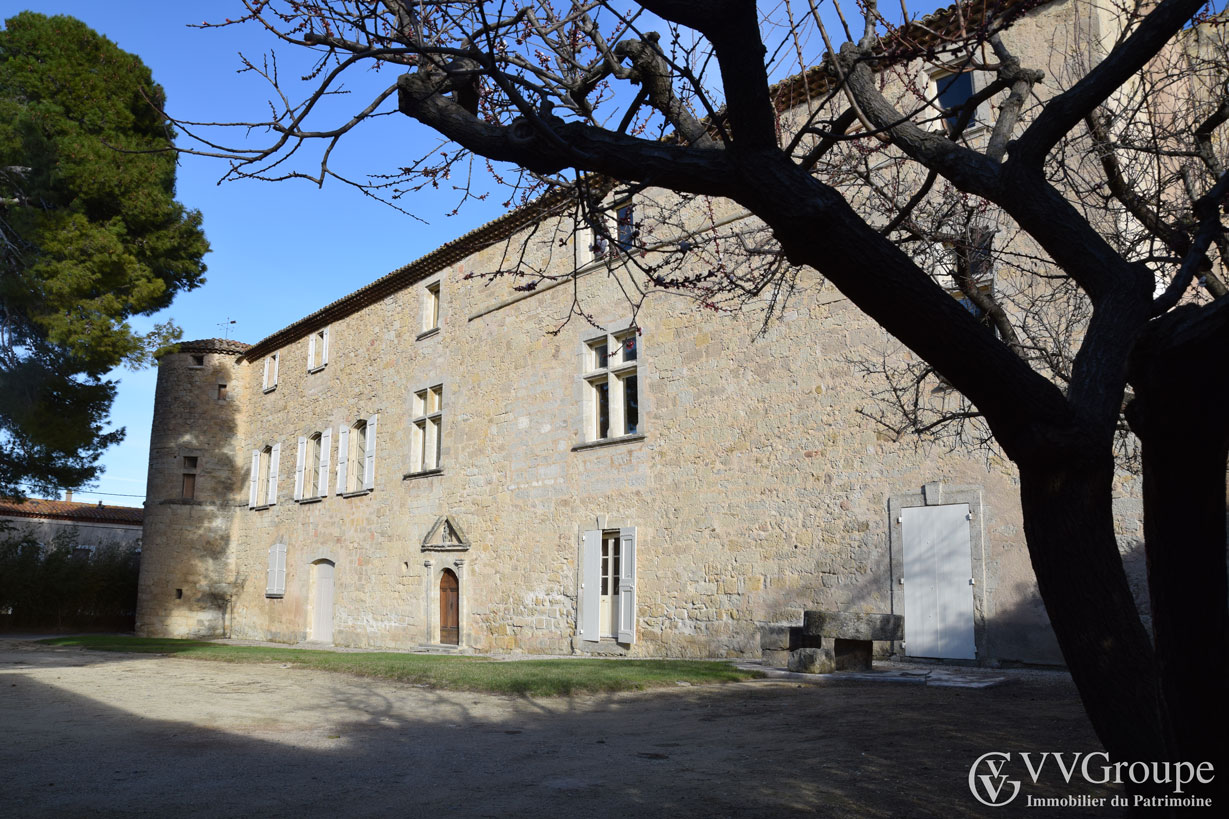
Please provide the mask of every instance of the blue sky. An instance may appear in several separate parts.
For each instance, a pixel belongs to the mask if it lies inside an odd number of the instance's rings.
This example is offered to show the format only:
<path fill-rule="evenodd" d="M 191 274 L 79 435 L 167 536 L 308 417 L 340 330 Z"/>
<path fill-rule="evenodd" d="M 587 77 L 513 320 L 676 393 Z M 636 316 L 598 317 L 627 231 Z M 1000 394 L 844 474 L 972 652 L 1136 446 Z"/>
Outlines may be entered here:
<path fill-rule="evenodd" d="M 459 196 L 452 191 L 418 195 L 405 206 L 424 221 L 417 221 L 342 184 L 330 181 L 322 189 L 304 180 L 270 183 L 243 180 L 217 184 L 227 167 L 221 160 L 183 155 L 178 175 L 178 200 L 201 212 L 212 250 L 207 257 L 207 283 L 196 291 L 180 295 L 167 312 L 136 323 L 140 327 L 172 317 L 189 339 L 223 336 L 252 343 L 501 213 L 499 191 L 486 202 L 469 202 L 457 216 L 448 216 Z M 277 43 L 254 25 L 204 30 L 188 26 L 242 14 L 238 0 L 195 0 L 189 4 L 159 0 L 0 0 L 0 20 L 26 9 L 77 17 L 144 61 L 167 92 L 169 112 L 183 120 L 226 122 L 267 116 L 268 88 L 258 76 L 240 73 L 239 51 L 256 60 Z M 75 492 L 75 499 L 138 506 L 144 497 L 156 371 L 115 371 L 120 386 L 111 417 L 113 426 L 127 428 L 127 439 L 104 455 L 105 472 L 93 489 Z M 416 160 L 436 139 L 399 115 L 348 135 L 335 150 L 331 164 L 358 178 Z M 281 77 L 298 77 L 304 72 L 297 49 L 277 48 Z M 940 5 L 934 0 L 910 5 L 910 13 L 926 12 Z"/>
<path fill-rule="evenodd" d="M 182 155 L 178 177 L 178 199 L 188 207 L 203 211 L 205 231 L 211 244 L 205 286 L 179 297 L 166 312 L 138 325 L 173 317 L 188 339 L 224 336 L 252 343 L 499 214 L 497 203 L 470 203 L 457 216 L 445 216 L 455 205 L 456 194 L 417 198 L 409 207 L 429 224 L 423 224 L 333 181 L 320 188 L 302 179 L 278 183 L 243 181 L 216 184 L 226 169 L 220 160 Z M 239 50 L 254 58 L 270 48 L 270 39 L 251 26 L 201 31 L 187 25 L 237 14 L 235 0 L 183 3 L 149 0 L 57 0 L 31 3 L 0 0 L 0 18 L 7 19 L 23 9 L 77 17 L 144 61 L 167 92 L 169 111 L 181 118 L 202 121 L 227 121 L 264 115 L 267 92 L 258 76 L 237 74 Z M 97 485 L 98 494 L 78 490 L 73 499 L 140 506 L 145 492 L 149 437 L 156 371 L 115 371 L 121 385 L 112 412 L 113 425 L 127 427 L 127 439 L 104 455 L 106 471 Z M 338 147 L 337 162 L 357 173 L 384 171 L 399 159 L 411 161 L 426 135 L 408 122 L 388 120 L 379 134 L 358 134 Z M 406 145 L 404 155 L 389 145 Z"/>

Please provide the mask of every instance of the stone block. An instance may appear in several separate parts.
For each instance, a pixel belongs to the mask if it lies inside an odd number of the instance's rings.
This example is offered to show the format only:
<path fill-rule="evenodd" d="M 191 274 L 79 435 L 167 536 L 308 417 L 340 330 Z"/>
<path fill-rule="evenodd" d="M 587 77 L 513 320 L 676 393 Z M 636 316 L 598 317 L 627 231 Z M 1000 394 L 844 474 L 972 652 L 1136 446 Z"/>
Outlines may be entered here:
<path fill-rule="evenodd" d="M 783 668 L 788 667 L 791 652 L 787 650 L 765 649 L 762 653 L 761 661 L 764 666 L 775 668 Z"/>
<path fill-rule="evenodd" d="M 790 625 L 774 624 L 766 624 L 760 626 L 760 647 L 764 650 L 788 650 L 799 646 L 791 644 L 791 629 Z"/>
<path fill-rule="evenodd" d="M 788 670 L 795 672 L 818 674 L 832 673 L 836 669 L 834 653 L 831 649 L 821 648 L 801 648 L 789 652 Z"/>
<path fill-rule="evenodd" d="M 831 639 L 816 635 L 808 635 L 804 633 L 803 627 L 799 626 L 791 627 L 791 649 L 802 648 L 831 648 Z"/>
<path fill-rule="evenodd" d="M 804 636 L 815 636 L 853 640 L 876 641 L 904 640 L 903 617 L 901 615 L 819 611 L 809 610 L 804 612 L 804 621 L 802 629 Z"/>

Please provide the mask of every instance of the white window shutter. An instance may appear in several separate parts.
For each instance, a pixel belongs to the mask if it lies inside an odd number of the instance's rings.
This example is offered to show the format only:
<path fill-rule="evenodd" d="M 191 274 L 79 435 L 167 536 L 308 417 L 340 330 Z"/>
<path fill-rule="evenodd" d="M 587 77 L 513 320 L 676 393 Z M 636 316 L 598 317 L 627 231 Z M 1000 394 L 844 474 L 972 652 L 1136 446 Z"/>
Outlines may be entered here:
<path fill-rule="evenodd" d="M 295 480 L 293 500 L 301 500 L 303 497 L 305 460 L 307 445 L 307 438 L 301 435 L 298 439 L 295 476 Z"/>
<path fill-rule="evenodd" d="M 249 502 L 249 508 L 253 508 L 257 505 L 258 493 L 258 487 L 260 456 L 260 450 L 254 450 L 252 456 Z"/>
<path fill-rule="evenodd" d="M 286 581 L 286 570 L 287 548 L 287 544 L 279 544 L 275 547 L 277 550 L 277 562 L 275 582 L 276 583 L 275 590 L 277 594 L 282 595 L 285 593 Z"/>
<path fill-rule="evenodd" d="M 273 363 L 273 375 L 271 384 L 268 386 L 274 387 L 278 384 L 278 374 L 280 358 L 280 351 L 272 355 Z"/>
<path fill-rule="evenodd" d="M 285 594 L 286 574 L 286 560 L 287 548 L 286 544 L 276 544 L 269 548 L 267 571 L 266 596 L 281 596 Z"/>
<path fill-rule="evenodd" d="M 337 494 L 343 494 L 346 490 L 348 458 L 348 441 L 350 429 L 344 425 L 339 428 L 338 460 L 336 490 Z"/>
<path fill-rule="evenodd" d="M 268 389 L 269 385 L 270 372 L 271 368 L 271 357 L 267 355 L 264 361 L 264 368 L 262 380 L 262 389 Z"/>
<path fill-rule="evenodd" d="M 316 338 L 315 333 L 309 334 L 309 346 L 307 360 L 307 369 L 312 370 L 315 366 L 315 361 L 316 347 L 315 342 Z"/>
<path fill-rule="evenodd" d="M 331 442 L 331 428 L 325 428 L 321 434 L 320 460 L 316 486 L 318 490 L 318 496 L 322 497 L 327 495 Z"/>
<path fill-rule="evenodd" d="M 582 553 L 582 583 L 580 597 L 580 615 L 579 622 L 581 638 L 586 641 L 599 642 L 601 571 L 601 544 L 602 532 L 597 530 L 583 532 Z"/>
<path fill-rule="evenodd" d="M 366 449 L 364 462 L 363 483 L 363 489 L 368 490 L 374 489 L 374 477 L 376 446 L 376 436 L 378 415 L 373 415 L 367 420 L 366 437 Z"/>
<path fill-rule="evenodd" d="M 273 505 L 277 503 L 277 485 L 280 456 L 280 443 L 273 445 L 270 458 L 269 471 L 269 477 L 267 497 L 267 505 Z"/>
<path fill-rule="evenodd" d="M 617 638 L 620 643 L 633 643 L 635 639 L 636 623 L 636 531 L 635 527 L 624 527 L 619 530 L 620 546 L 619 598 Z"/>
<path fill-rule="evenodd" d="M 269 548 L 268 557 L 267 572 L 266 595 L 271 595 L 276 594 L 276 586 L 278 555 L 278 546 L 275 545 Z"/>
<path fill-rule="evenodd" d="M 323 332 L 319 364 L 323 366 L 328 363 L 329 345 L 329 340 L 330 328 L 326 327 Z"/>

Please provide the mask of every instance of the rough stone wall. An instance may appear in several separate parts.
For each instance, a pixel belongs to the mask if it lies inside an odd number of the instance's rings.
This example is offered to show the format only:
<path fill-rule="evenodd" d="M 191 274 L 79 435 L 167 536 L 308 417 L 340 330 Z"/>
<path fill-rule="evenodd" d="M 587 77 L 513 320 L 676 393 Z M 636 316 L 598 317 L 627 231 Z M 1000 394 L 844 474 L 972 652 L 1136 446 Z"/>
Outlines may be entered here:
<path fill-rule="evenodd" d="M 76 522 L 53 519 L 37 519 L 0 516 L 0 524 L 7 524 L 13 532 L 30 537 L 42 544 L 51 544 L 59 536 L 67 536 L 79 545 L 112 546 L 127 549 L 137 549 L 141 548 L 142 529 L 139 525 L 106 523 Z"/>
<path fill-rule="evenodd" d="M 579 543 L 583 530 L 635 525 L 638 536 L 638 635 L 628 654 L 682 656 L 746 655 L 758 651 L 758 623 L 799 621 L 804 608 L 891 611 L 887 498 L 934 481 L 981 488 L 985 497 L 987 634 L 995 656 L 1021 660 L 1049 638 L 1023 547 L 1014 476 L 1007 464 L 887 440 L 855 413 L 865 395 L 856 368 L 857 352 L 881 344 L 885 335 L 833 291 L 806 281 L 789 312 L 758 340 L 747 317 L 712 315 L 679 300 L 652 300 L 639 314 L 642 439 L 574 451 L 583 436 L 583 350 L 599 331 L 577 319 L 552 336 L 568 310 L 572 290 L 560 286 L 493 310 L 515 292 L 462 276 L 497 268 L 503 250 L 493 248 L 444 273 L 441 331 L 419 340 L 423 285 L 410 288 L 330 326 L 329 364 L 309 374 L 306 338 L 281 350 L 279 386 L 266 394 L 259 389 L 263 360 L 242 363 L 245 425 L 237 448 L 233 636 L 295 641 L 307 638 L 312 606 L 312 562 L 335 561 L 334 641 L 342 645 L 407 647 L 438 640 L 438 572 L 447 566 L 461 577 L 463 643 L 476 650 L 562 653 L 587 647 L 576 638 Z M 335 494 L 338 428 L 377 414 L 376 488 L 351 498 Z M 445 385 L 443 463 L 440 473 L 410 477 L 413 392 L 438 383 Z M 332 428 L 329 493 L 322 501 L 295 503 L 292 496 L 297 438 Z M 245 509 L 249 453 L 276 442 L 281 448 L 277 503 L 263 509 Z M 581 277 L 587 310 L 604 329 L 627 327 L 629 307 L 603 268 Z M 471 544 L 463 553 L 424 552 L 420 544 L 443 514 L 457 521 Z M 268 548 L 277 542 L 288 545 L 286 593 L 280 598 L 264 596 Z M 996 631 L 995 623 L 1009 621 L 1013 635 Z M 527 254 L 548 252 L 532 243 Z"/>
<path fill-rule="evenodd" d="M 196 366 L 193 353 L 185 351 L 160 357 L 151 437 L 136 629 L 140 635 L 219 636 L 225 634 L 234 578 L 231 568 L 232 518 L 241 468 L 234 458 L 234 445 L 240 433 L 240 407 L 244 396 L 235 354 L 203 353 L 204 365 Z M 195 493 L 193 499 L 183 499 L 184 457 L 197 457 Z M 218 398 L 218 384 L 227 384 L 226 398 Z"/>
<path fill-rule="evenodd" d="M 231 459 L 233 491 L 210 506 L 159 505 L 153 493 L 179 440 L 170 430 L 197 424 L 178 397 L 187 386 L 181 364 L 164 358 L 160 374 L 146 539 L 159 538 L 161 556 L 142 579 L 142 615 L 147 633 L 196 633 L 216 623 L 196 608 L 166 600 L 166 590 L 180 584 L 187 555 L 210 554 L 210 581 L 229 583 L 231 635 L 292 642 L 308 638 L 314 598 L 312 563 L 335 562 L 334 640 L 338 645 L 410 647 L 439 641 L 439 578 L 446 567 L 460 577 L 461 644 L 477 650 L 562 653 L 593 648 L 576 637 L 581 533 L 633 525 L 637 531 L 637 639 L 611 650 L 646 656 L 755 656 L 760 623 L 801 622 L 803 609 L 900 613 L 892 585 L 889 502 L 933 483 L 965 488 L 980 497 L 979 646 L 983 659 L 1056 661 L 1058 657 L 1025 550 L 1014 469 L 994 455 L 957 453 L 885 436 L 857 412 L 868 400 L 857 362 L 893 342 L 831 288 L 806 272 L 786 314 L 757 339 L 758 317 L 716 315 L 680 298 L 650 299 L 638 313 L 641 437 L 595 448 L 584 447 L 584 343 L 602 331 L 572 313 L 572 289 L 567 285 L 518 294 L 508 281 L 465 280 L 465 273 L 500 270 L 524 251 L 524 266 L 566 273 L 573 253 L 548 228 L 527 242 L 491 248 L 331 325 L 328 366 L 309 373 L 307 337 L 281 348 L 277 389 L 262 392 L 263 358 L 237 364 L 235 397 L 242 421 L 210 441 Z M 335 489 L 339 428 L 377 415 L 375 486 L 369 493 L 343 497 Z M 442 470 L 412 476 L 413 393 L 442 382 L 444 389 Z M 332 429 L 328 494 L 322 500 L 293 501 L 297 439 Z M 607 332 L 629 327 L 632 312 L 612 276 L 600 264 L 579 279 L 585 312 Z M 280 443 L 277 504 L 246 509 L 250 453 Z M 423 538 L 445 514 L 461 526 L 470 544 L 464 551 L 423 551 Z M 285 596 L 265 596 L 269 547 L 287 544 Z M 441 280 L 440 332 L 421 336 L 425 285 Z M 1117 506 L 1124 535 L 1138 529 L 1137 488 L 1125 477 Z M 1025 43 L 1068 35 L 1034 21 Z M 231 509 L 228 561 L 220 557 Z M 718 203 L 721 217 L 736 209 Z"/>

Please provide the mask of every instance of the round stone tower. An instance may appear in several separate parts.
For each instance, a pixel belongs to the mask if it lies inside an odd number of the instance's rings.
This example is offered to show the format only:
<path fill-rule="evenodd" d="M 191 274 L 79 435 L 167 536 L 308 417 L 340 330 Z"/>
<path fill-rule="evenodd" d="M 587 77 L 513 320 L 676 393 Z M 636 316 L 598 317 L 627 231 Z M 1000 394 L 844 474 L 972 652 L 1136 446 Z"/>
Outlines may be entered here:
<path fill-rule="evenodd" d="M 250 345 L 217 338 L 179 343 L 175 351 L 160 355 L 150 446 L 136 630 L 140 636 L 208 637 L 225 635 L 233 582 L 231 531 L 235 509 L 241 498 L 241 469 L 235 458 L 244 388 L 238 358 Z"/>

